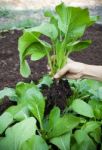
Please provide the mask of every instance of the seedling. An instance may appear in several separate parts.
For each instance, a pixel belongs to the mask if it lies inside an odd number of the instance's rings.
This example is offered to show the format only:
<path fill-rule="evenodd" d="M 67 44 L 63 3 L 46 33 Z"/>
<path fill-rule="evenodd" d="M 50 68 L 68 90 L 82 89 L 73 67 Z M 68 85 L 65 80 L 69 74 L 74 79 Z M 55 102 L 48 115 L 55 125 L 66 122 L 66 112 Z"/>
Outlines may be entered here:
<path fill-rule="evenodd" d="M 20 72 L 22 76 L 27 77 L 29 76 L 31 72 L 29 66 L 27 62 L 27 57 L 30 56 L 32 61 L 36 61 L 46 56 L 47 56 L 48 60 L 48 64 L 50 67 L 52 76 L 66 64 L 69 54 L 74 51 L 79 51 L 86 48 L 91 44 L 91 40 L 82 40 L 81 38 L 84 34 L 85 30 L 94 23 L 97 19 L 97 17 L 91 17 L 89 14 L 88 9 L 84 9 L 77 7 L 68 7 L 61 3 L 60 5 L 56 6 L 55 11 L 56 12 L 48 12 L 50 11 L 45 12 L 45 16 L 50 18 L 49 22 L 41 24 L 40 26 L 35 27 L 25 30 L 23 34 L 19 39 L 18 47 L 19 51 L 20 59 Z M 42 41 L 41 37 L 43 35 L 49 38 L 49 43 L 43 39 Z M 53 57 L 54 55 L 54 59 L 50 59 Z"/>

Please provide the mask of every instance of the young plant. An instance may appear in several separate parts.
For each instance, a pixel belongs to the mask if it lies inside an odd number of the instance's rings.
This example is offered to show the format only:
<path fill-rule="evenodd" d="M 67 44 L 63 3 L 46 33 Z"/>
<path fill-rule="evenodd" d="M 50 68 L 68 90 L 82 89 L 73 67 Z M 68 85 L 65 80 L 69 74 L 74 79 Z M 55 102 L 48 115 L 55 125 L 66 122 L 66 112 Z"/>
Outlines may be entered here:
<path fill-rule="evenodd" d="M 27 77 L 29 76 L 31 72 L 28 64 L 26 58 L 31 55 L 31 60 L 35 61 L 47 56 L 48 60 L 48 64 L 50 67 L 52 76 L 60 69 L 66 64 L 69 54 L 74 51 L 78 51 L 86 48 L 90 45 L 91 41 L 89 40 L 82 40 L 81 38 L 84 34 L 85 31 L 87 27 L 91 26 L 97 19 L 97 17 L 91 17 L 89 14 L 88 9 L 84 9 L 77 7 L 68 7 L 61 3 L 60 5 L 56 6 L 55 11 L 56 12 L 45 12 L 45 16 L 50 18 L 50 22 L 44 23 L 39 26 L 35 27 L 25 30 L 23 34 L 19 39 L 18 47 L 19 51 L 20 59 L 20 72 L 22 76 Z M 47 36 L 50 42 L 48 42 L 41 38 L 42 35 Z M 53 57 L 54 55 L 54 59 L 50 59 Z"/>

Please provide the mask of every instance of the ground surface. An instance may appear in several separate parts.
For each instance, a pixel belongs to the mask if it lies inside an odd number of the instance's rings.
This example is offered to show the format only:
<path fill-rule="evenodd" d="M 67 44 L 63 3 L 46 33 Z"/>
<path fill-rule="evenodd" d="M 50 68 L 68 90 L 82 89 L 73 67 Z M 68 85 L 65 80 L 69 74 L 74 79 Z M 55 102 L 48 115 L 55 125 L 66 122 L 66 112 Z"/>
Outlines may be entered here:
<path fill-rule="evenodd" d="M 0 89 L 1 89 L 6 86 L 13 87 L 11 86 L 15 86 L 16 83 L 20 81 L 38 80 L 43 75 L 47 72 L 46 65 L 46 59 L 43 59 L 39 61 L 35 62 L 31 62 L 31 67 L 32 73 L 29 79 L 26 79 L 22 78 L 19 72 L 19 59 L 17 45 L 19 36 L 23 33 L 20 31 L 15 30 L 15 31 L 6 32 L 2 32 L 0 35 Z M 73 58 L 75 60 L 83 62 L 90 64 L 102 65 L 102 26 L 100 25 L 96 25 L 92 27 L 85 33 L 84 39 L 92 39 L 93 43 L 92 44 L 89 48 L 80 53 L 79 52 L 72 54 L 71 53 L 71 58 Z"/>

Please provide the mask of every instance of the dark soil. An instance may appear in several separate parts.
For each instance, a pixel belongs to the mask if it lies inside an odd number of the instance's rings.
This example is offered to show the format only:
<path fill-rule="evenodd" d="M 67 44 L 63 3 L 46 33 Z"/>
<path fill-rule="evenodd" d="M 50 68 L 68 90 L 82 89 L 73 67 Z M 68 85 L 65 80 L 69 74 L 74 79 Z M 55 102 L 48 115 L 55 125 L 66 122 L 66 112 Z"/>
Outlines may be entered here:
<path fill-rule="evenodd" d="M 2 102 L 0 105 L 0 116 L 4 111 L 5 110 L 9 107 L 13 105 L 16 105 L 18 103 L 11 101 L 9 101 L 8 98 L 4 98 L 3 104 Z"/>
<path fill-rule="evenodd" d="M 70 55 L 70 57 L 74 60 L 89 64 L 100 65 L 102 65 L 102 25 L 99 25 L 98 24 L 94 25 L 95 26 L 89 28 L 86 32 L 83 38 L 84 39 L 90 39 L 92 40 L 92 44 L 89 46 L 90 47 L 81 52 L 76 52 Z"/>
<path fill-rule="evenodd" d="M 48 86 L 44 85 L 42 86 L 41 90 L 43 94 L 46 98 L 47 99 L 46 104 L 45 114 L 49 114 L 50 110 L 55 106 L 58 106 L 61 110 L 65 110 L 63 109 L 65 108 L 67 103 L 67 99 L 72 95 L 72 92 L 69 84 L 67 80 L 62 80 L 58 81 L 54 80 L 54 81 L 50 88 Z"/>
<path fill-rule="evenodd" d="M 19 72 L 19 59 L 17 46 L 18 44 L 18 39 L 19 37 L 22 33 L 22 31 L 15 30 L 13 31 L 4 32 L 0 33 L 0 90 L 4 88 L 5 87 L 14 87 L 17 82 L 22 81 L 28 82 L 32 80 L 35 81 L 41 78 L 47 71 L 47 60 L 45 59 L 43 59 L 39 61 L 34 62 L 30 62 L 30 64 L 32 72 L 31 76 L 27 79 L 22 78 Z M 87 49 L 82 52 L 77 52 L 70 55 L 71 58 L 77 61 L 78 61 L 90 64 L 98 65 L 102 65 L 102 25 L 94 25 L 94 26 L 88 29 L 85 34 L 84 39 L 92 39 L 93 42 L 91 46 Z M 4 105 L 0 106 L 0 110 L 4 111 L 3 110 L 5 104 L 5 108 L 7 108 L 9 105 L 8 101 L 7 100 L 4 104 Z M 59 104 L 63 109 L 64 105 L 61 99 L 61 105 L 59 102 L 58 106 Z M 63 96 L 65 95 L 66 91 L 65 92 L 63 88 Z M 62 91 L 62 86 L 61 89 Z M 52 103 L 52 98 L 51 101 Z M 47 95 L 49 95 L 48 93 Z M 11 103 L 10 104 L 11 106 Z"/>

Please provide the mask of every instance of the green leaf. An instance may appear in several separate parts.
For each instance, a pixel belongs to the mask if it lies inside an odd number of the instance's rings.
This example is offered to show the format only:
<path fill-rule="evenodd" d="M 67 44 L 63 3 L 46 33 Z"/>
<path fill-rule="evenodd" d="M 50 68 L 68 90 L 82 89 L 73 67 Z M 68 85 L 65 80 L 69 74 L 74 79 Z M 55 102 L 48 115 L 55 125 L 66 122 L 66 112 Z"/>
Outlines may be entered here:
<path fill-rule="evenodd" d="M 93 118 L 94 116 L 93 110 L 91 106 L 85 102 L 80 99 L 75 99 L 77 100 L 74 100 L 71 106 L 71 107 L 73 110 L 74 111 L 79 114 L 83 116 L 90 117 L 88 118 Z"/>
<path fill-rule="evenodd" d="M 65 115 L 62 117 L 60 117 L 60 111 L 59 109 L 55 107 L 51 112 L 49 118 L 49 126 L 48 137 L 51 138 L 62 135 L 63 134 L 70 131 L 76 127 L 80 122 L 80 118 L 73 116 L 75 115 L 68 114 L 70 115 Z"/>
<path fill-rule="evenodd" d="M 29 83 L 31 84 L 27 83 L 24 83 L 23 82 L 19 83 L 16 87 L 16 91 L 19 96 L 19 101 L 20 103 L 25 102 L 28 104 L 29 109 L 38 120 L 39 121 L 41 126 L 42 122 L 41 124 L 44 114 L 45 104 L 45 100 L 42 94 L 38 88 L 34 83 Z"/>
<path fill-rule="evenodd" d="M 61 31 L 66 34 L 67 32 L 68 36 L 68 37 L 72 37 L 70 38 L 75 37 L 73 38 L 77 37 L 77 38 L 82 36 L 84 33 L 85 29 L 89 24 L 91 21 L 89 15 L 88 9 L 84 8 L 86 9 L 82 9 L 78 7 L 67 7 L 63 4 L 65 3 L 62 3 L 56 7 L 56 12 L 58 15 L 58 26 Z"/>
<path fill-rule="evenodd" d="M 6 112 L 10 112 L 8 113 L 12 114 L 14 120 L 19 121 L 23 120 L 29 117 L 29 111 L 27 106 L 26 103 L 22 103 L 15 106 L 12 106 L 7 109 Z"/>
<path fill-rule="evenodd" d="M 90 136 L 98 143 L 101 143 L 101 127 L 100 127 L 96 129 L 91 133 L 90 132 Z"/>
<path fill-rule="evenodd" d="M 90 121 L 88 122 L 82 126 L 82 130 L 83 130 L 87 133 L 93 132 L 95 130 L 101 126 L 100 122 L 96 121 Z"/>
<path fill-rule="evenodd" d="M 72 42 L 67 44 L 67 47 L 68 51 L 71 51 L 69 52 L 74 51 L 79 51 L 83 49 L 88 48 L 91 43 L 91 40 L 87 40 L 83 41 L 78 41 Z"/>
<path fill-rule="evenodd" d="M 38 35 L 37 33 L 35 37 L 32 33 L 26 32 L 24 32 L 22 36 L 19 38 L 18 45 L 19 54 L 20 60 L 20 72 L 22 76 L 27 77 L 29 76 L 31 72 L 28 64 L 26 60 L 25 59 L 25 51 L 28 49 L 26 48 L 30 48 L 28 47 L 33 44 L 35 42 L 37 42 L 37 37 L 39 37 L 39 33 Z"/>
<path fill-rule="evenodd" d="M 0 149 L 5 150 L 20 150 L 22 143 L 23 143 L 34 135 L 36 130 L 36 121 L 35 119 L 31 117 L 32 118 L 29 118 L 7 129 L 5 133 L 6 135 L 6 137 L 2 138 L 0 141 Z"/>
<path fill-rule="evenodd" d="M 12 88 L 5 87 L 4 89 L 0 91 L 0 102 L 2 102 L 2 99 L 7 96 L 7 98 L 8 96 L 10 100 L 15 101 L 17 100 L 17 96 L 14 89 Z"/>
<path fill-rule="evenodd" d="M 71 136 L 70 133 L 68 133 L 61 136 L 57 137 L 51 139 L 50 142 L 55 145 L 61 150 L 70 150 L 70 140 Z"/>
<path fill-rule="evenodd" d="M 86 81 L 87 83 L 90 87 L 92 89 L 95 91 L 99 88 L 102 87 L 102 82 L 97 81 L 93 80 L 91 80 L 87 79 Z"/>
<path fill-rule="evenodd" d="M 53 82 L 52 78 L 48 75 L 44 75 L 42 79 L 40 79 L 38 86 L 39 87 L 41 87 L 43 85 L 47 85 L 49 88 L 50 86 Z"/>
<path fill-rule="evenodd" d="M 10 113 L 6 112 L 4 112 L 0 117 L 0 134 L 2 134 L 8 126 L 12 123 L 13 123 L 13 117 Z"/>
<path fill-rule="evenodd" d="M 19 150 L 48 150 L 49 149 L 47 144 L 46 143 L 43 139 L 43 138 L 37 135 L 33 135 L 32 137 L 23 143 L 21 149 Z"/>
<path fill-rule="evenodd" d="M 59 69 L 63 68 L 61 67 L 64 66 L 67 62 L 67 56 L 65 56 L 65 53 L 63 48 L 62 47 L 63 44 L 61 44 L 63 43 L 57 40 L 56 45 L 55 43 L 56 47 L 56 59 L 55 57 L 56 61 L 56 65 L 55 66 Z"/>
<path fill-rule="evenodd" d="M 99 87 L 98 91 L 97 95 L 98 93 L 98 97 L 102 102 L 102 87 Z"/>
<path fill-rule="evenodd" d="M 60 116 L 60 109 L 58 107 L 54 107 L 51 111 L 49 117 L 49 130 L 48 128 L 49 131 L 52 130 L 53 126 L 54 128 L 54 123 L 58 121 L 56 120 L 59 120 Z"/>
<path fill-rule="evenodd" d="M 50 17 L 50 23 L 53 24 L 54 24 L 58 31 L 59 33 L 58 25 L 58 20 L 57 22 L 58 18 L 58 17 L 52 10 L 52 12 L 47 10 L 46 12 L 45 10 L 44 16 L 46 17 Z"/>
<path fill-rule="evenodd" d="M 18 45 L 18 49 L 20 53 L 20 58 L 22 56 L 25 51 L 29 46 L 35 42 L 37 42 L 37 38 L 39 37 L 39 34 L 35 34 L 35 37 L 32 33 L 28 32 L 24 32 L 22 36 L 19 38 Z"/>
<path fill-rule="evenodd" d="M 91 23 L 90 21 L 89 26 L 92 25 L 98 21 L 100 17 L 98 16 L 90 16 Z"/>
<path fill-rule="evenodd" d="M 26 60 L 24 60 L 20 65 L 20 72 L 23 77 L 27 78 L 31 73 L 30 67 L 29 66 Z"/>
<path fill-rule="evenodd" d="M 38 60 L 45 56 L 46 55 L 48 50 L 51 48 L 50 44 L 49 44 L 46 42 L 39 39 L 39 37 L 40 33 L 34 33 L 26 31 L 27 32 L 24 32 L 22 36 L 19 39 L 18 46 L 20 58 L 20 72 L 22 76 L 27 77 L 31 74 L 30 68 L 26 60 L 25 60 L 27 56 L 31 55 L 31 60 Z"/>
<path fill-rule="evenodd" d="M 75 138 L 77 142 L 77 149 L 80 150 L 96 150 L 96 146 L 92 140 L 87 134 L 87 133 L 81 130 L 77 130 L 74 135 Z"/>
<path fill-rule="evenodd" d="M 45 52 L 49 50 L 48 49 L 52 48 L 49 46 L 51 45 L 43 41 L 39 40 L 40 42 L 41 43 L 37 42 L 36 42 L 28 47 L 25 51 L 23 55 L 23 59 L 24 58 L 27 56 L 31 55 L 31 60 L 35 61 L 40 59 L 44 57 L 46 54 L 47 56 L 47 52 Z"/>
<path fill-rule="evenodd" d="M 93 99 L 89 101 L 89 103 L 93 109 L 94 114 L 95 118 L 100 120 L 101 118 L 102 120 L 102 101 L 93 100 Z"/>
<path fill-rule="evenodd" d="M 28 32 L 37 32 L 47 36 L 52 39 L 53 39 L 53 40 L 57 38 L 58 34 L 56 27 L 52 24 L 48 23 L 44 23 L 39 26 L 31 28 L 26 30 Z"/>

